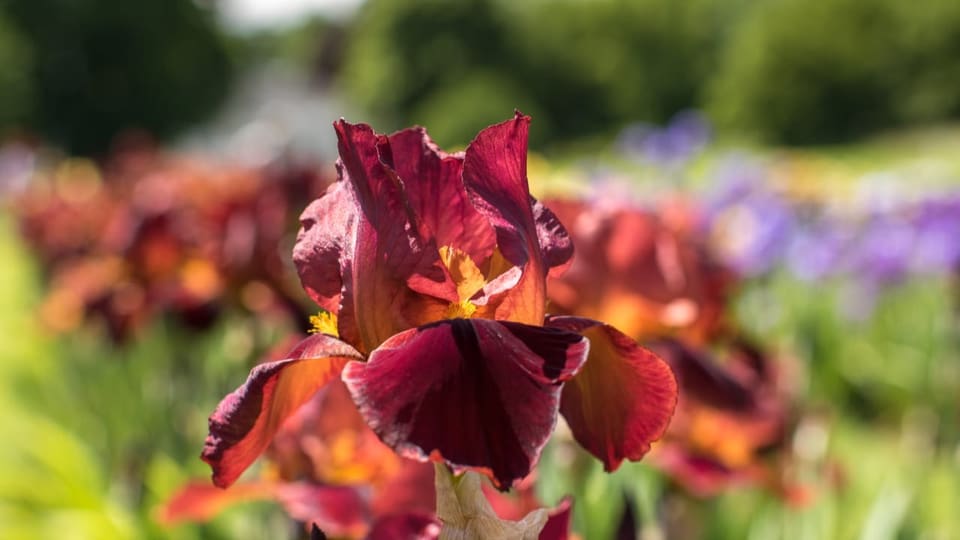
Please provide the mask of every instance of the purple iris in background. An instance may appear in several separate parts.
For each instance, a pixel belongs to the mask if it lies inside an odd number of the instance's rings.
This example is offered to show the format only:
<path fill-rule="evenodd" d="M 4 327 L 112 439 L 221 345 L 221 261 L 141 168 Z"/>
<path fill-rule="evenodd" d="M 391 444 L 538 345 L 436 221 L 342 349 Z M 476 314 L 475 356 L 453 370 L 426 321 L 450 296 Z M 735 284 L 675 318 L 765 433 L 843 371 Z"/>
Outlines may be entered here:
<path fill-rule="evenodd" d="M 674 116 L 667 125 L 661 128 L 645 123 L 634 124 L 626 128 L 619 137 L 618 144 L 625 154 L 656 165 L 674 165 L 687 161 L 704 148 L 710 140 L 711 132 L 709 124 L 701 114 L 695 111 L 681 111 Z"/>
<path fill-rule="evenodd" d="M 960 193 L 952 193 L 941 199 L 929 199 L 919 204 L 911 222 L 915 231 L 914 254 L 911 260 L 912 270 L 925 274 L 934 274 L 953 271 L 960 266 Z"/>
<path fill-rule="evenodd" d="M 705 223 L 722 258 L 737 271 L 748 277 L 757 276 L 771 271 L 784 255 L 796 223 L 794 210 L 788 201 L 765 185 L 765 177 L 762 169 L 740 158 L 734 158 L 723 165 L 718 176 L 718 186 L 707 196 Z"/>
<path fill-rule="evenodd" d="M 850 246 L 853 234 L 849 227 L 845 224 L 834 219 L 821 217 L 806 226 L 798 227 L 789 244 L 786 254 L 786 264 L 791 273 L 803 282 L 815 282 L 839 272 L 846 262 L 845 255 Z"/>

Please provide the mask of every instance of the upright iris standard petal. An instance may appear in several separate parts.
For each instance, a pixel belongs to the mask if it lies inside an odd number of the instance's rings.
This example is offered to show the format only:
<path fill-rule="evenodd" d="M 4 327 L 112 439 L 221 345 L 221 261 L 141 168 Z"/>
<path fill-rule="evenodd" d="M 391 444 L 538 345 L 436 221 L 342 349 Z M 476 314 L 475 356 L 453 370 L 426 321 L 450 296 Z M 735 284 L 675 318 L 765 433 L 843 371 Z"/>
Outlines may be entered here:
<path fill-rule="evenodd" d="M 351 238 L 359 216 L 359 211 L 347 185 L 341 182 L 333 183 L 321 198 L 315 200 L 304 210 L 300 217 L 301 227 L 293 253 L 293 259 L 305 291 L 322 308 L 335 314 L 339 312 L 340 297 L 343 284 L 341 276 L 341 258 L 344 254 L 344 249 Z"/>
<path fill-rule="evenodd" d="M 530 118 L 517 113 L 513 119 L 490 127 L 480 132 L 467 148 L 465 154 L 463 180 L 474 204 L 480 213 L 486 216 L 496 231 L 498 248 L 506 260 L 522 270 L 521 276 L 511 276 L 496 310 L 495 318 L 539 325 L 543 318 L 545 306 L 545 279 L 547 270 L 543 263 L 537 229 L 534 219 L 526 174 L 527 137 Z"/>
<path fill-rule="evenodd" d="M 471 204 L 462 179 L 464 157 L 446 154 L 439 150 L 423 128 L 411 128 L 390 135 L 380 147 L 380 156 L 395 170 L 405 187 L 405 193 L 415 214 L 439 247 L 450 246 L 468 254 L 478 266 L 491 256 L 496 245 L 496 237 L 491 223 Z"/>
<path fill-rule="evenodd" d="M 568 423 L 576 440 L 586 449 L 603 462 L 607 472 L 618 468 L 623 459 L 638 460 L 649 450 L 652 442 L 662 436 L 674 411 L 677 399 L 677 383 L 668 365 L 651 352 L 641 347 L 632 339 L 612 327 L 596 321 L 574 317 L 549 317 L 546 322 L 547 326 L 580 333 L 589 338 L 591 345 L 587 363 L 581 372 L 564 386 L 560 411 Z"/>
<path fill-rule="evenodd" d="M 254 368 L 243 385 L 223 399 L 209 420 L 209 432 L 201 458 L 213 468 L 213 483 L 222 488 L 230 486 L 240 475 L 267 447 L 284 420 L 312 397 L 315 392 L 337 376 L 348 361 L 362 358 L 356 350 L 337 339 L 321 334 L 315 334 L 298 344 L 287 359 L 262 364 Z"/>
<path fill-rule="evenodd" d="M 181 487 L 157 512 L 157 518 L 160 523 L 166 525 L 172 525 L 184 522 L 201 522 L 208 521 L 225 509 L 235 504 L 259 500 L 269 500 L 275 498 L 276 490 L 276 485 L 269 482 L 262 482 L 241 483 L 228 490 L 221 489 L 211 485 L 207 482 L 193 481 Z"/>
<path fill-rule="evenodd" d="M 573 242 L 568 233 L 556 215 L 548 208 L 539 201 L 532 201 L 532 210 L 536 226 L 537 234 L 544 263 L 549 270 L 549 275 L 553 277 L 561 275 L 567 268 L 572 261 L 574 250 Z"/>
<path fill-rule="evenodd" d="M 560 382 L 568 379 L 580 369 L 588 349 L 588 341 L 575 334 L 537 327 L 479 319 L 453 319 L 410 330 L 393 337 L 372 353 L 368 363 L 350 363 L 343 372 L 343 377 L 365 419 L 384 442 L 403 455 L 422 460 L 444 460 L 455 467 L 479 469 L 488 474 L 499 488 L 504 489 L 529 473 L 554 427 L 560 394 Z"/>
<path fill-rule="evenodd" d="M 417 292 L 456 302 L 456 287 L 449 279 L 439 259 L 438 247 L 431 238 L 426 238 L 406 197 L 404 186 L 397 174 L 382 162 L 378 148 L 380 139 L 369 126 L 349 124 L 341 120 L 334 124 L 338 136 L 343 180 L 349 184 L 362 214 L 353 241 L 347 248 L 348 257 L 344 260 L 341 270 L 344 284 L 340 318 L 340 334 L 346 341 L 357 344 L 364 352 L 370 351 L 394 334 L 414 326 L 404 315 L 404 306 L 417 300 Z"/>

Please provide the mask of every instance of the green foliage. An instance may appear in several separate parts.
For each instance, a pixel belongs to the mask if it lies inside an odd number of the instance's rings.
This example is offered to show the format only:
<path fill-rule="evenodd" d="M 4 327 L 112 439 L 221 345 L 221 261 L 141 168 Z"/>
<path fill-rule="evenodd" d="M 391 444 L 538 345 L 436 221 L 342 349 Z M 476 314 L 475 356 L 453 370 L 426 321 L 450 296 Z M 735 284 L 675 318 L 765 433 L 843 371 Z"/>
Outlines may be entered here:
<path fill-rule="evenodd" d="M 710 110 L 721 125 L 748 132 L 771 141 L 802 144 L 840 141 L 883 128 L 911 122 L 939 120 L 958 115 L 957 77 L 960 72 L 960 6 L 948 0 L 925 0 L 908 4 L 891 0 L 825 0 L 814 2 L 799 0 L 760 1 L 732 34 L 708 91 Z"/>
<path fill-rule="evenodd" d="M 31 84 L 29 73 L 31 66 L 31 53 L 27 43 L 22 36 L 9 21 L 2 11 L 0 11 L 0 64 L 3 68 L 0 72 L 0 136 L 4 136 L 4 131 L 14 129 L 25 120 L 27 110 L 30 108 Z"/>
<path fill-rule="evenodd" d="M 685 2 L 666 0 L 565 0 L 557 2 L 536 1 L 520 4 L 494 0 L 396 2 L 375 0 L 368 3 L 354 27 L 342 78 L 348 96 L 395 127 L 432 120 L 431 128 L 443 143 L 466 143 L 477 126 L 505 119 L 515 106 L 531 114 L 545 127 L 533 134 L 534 141 L 565 139 L 612 130 L 635 120 L 664 121 L 676 112 L 697 103 L 699 89 L 714 63 L 713 50 L 740 1 L 696 0 Z"/>
<path fill-rule="evenodd" d="M 33 55 L 28 79 L 34 97 L 26 121 L 26 127 L 76 153 L 90 154 L 104 151 L 115 136 L 126 129 L 141 129 L 161 138 L 167 137 L 208 114 L 226 94 L 232 70 L 227 48 L 213 23 L 211 15 L 191 0 L 159 0 L 130 2 L 123 0 L 92 0 L 80 2 L 69 0 L 7 0 L 2 6 L 11 24 L 22 36 Z"/>
<path fill-rule="evenodd" d="M 664 122 L 681 109 L 706 107 L 722 127 L 777 142 L 799 144 L 840 141 L 899 124 L 942 120 L 960 116 L 960 94 L 954 89 L 960 77 L 960 4 L 951 0 L 922 0 L 911 4 L 889 0 L 685 0 L 534 0 L 522 3 L 499 0 L 413 0 L 406 2 L 370 0 L 353 26 L 341 81 L 348 96 L 392 128 L 430 121 L 441 127 L 435 131 L 442 143 L 466 143 L 479 126 L 501 120 L 515 107 L 535 114 L 544 127 L 533 138 L 535 144 L 610 133 L 632 121 Z"/>

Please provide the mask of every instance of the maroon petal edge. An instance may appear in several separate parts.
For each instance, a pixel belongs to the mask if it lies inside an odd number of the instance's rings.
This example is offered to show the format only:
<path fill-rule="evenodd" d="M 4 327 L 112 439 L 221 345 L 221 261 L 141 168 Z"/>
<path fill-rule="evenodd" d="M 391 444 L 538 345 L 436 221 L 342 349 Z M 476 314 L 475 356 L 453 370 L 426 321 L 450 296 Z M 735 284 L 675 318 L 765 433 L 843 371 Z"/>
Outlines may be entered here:
<path fill-rule="evenodd" d="M 292 414 L 318 390 L 337 376 L 348 361 L 362 358 L 357 351 L 345 343 L 324 334 L 314 334 L 296 346 L 287 359 L 262 364 L 255 367 L 244 384 L 223 399 L 209 419 L 209 432 L 201 458 L 211 466 L 213 483 L 222 489 L 230 486 L 265 450 L 285 419 Z"/>
<path fill-rule="evenodd" d="M 455 468 L 477 470 L 487 474 L 498 488 L 505 489 L 530 472 L 555 425 L 562 381 L 574 375 L 581 366 L 588 349 L 586 341 L 573 334 L 556 333 L 549 329 L 480 319 L 453 319 L 413 329 L 393 337 L 372 353 L 367 363 L 352 362 L 344 368 L 343 377 L 365 419 L 383 441 L 403 456 L 420 460 L 445 461 Z"/>
<path fill-rule="evenodd" d="M 604 463 L 605 470 L 614 471 L 624 459 L 639 460 L 649 451 L 652 442 L 662 437 L 674 412 L 677 400 L 677 382 L 669 366 L 653 353 L 641 347 L 633 339 L 604 323 L 577 317 L 547 317 L 547 326 L 580 333 L 590 339 L 591 345 L 587 363 L 580 373 L 565 385 L 560 409 L 578 443 Z"/>

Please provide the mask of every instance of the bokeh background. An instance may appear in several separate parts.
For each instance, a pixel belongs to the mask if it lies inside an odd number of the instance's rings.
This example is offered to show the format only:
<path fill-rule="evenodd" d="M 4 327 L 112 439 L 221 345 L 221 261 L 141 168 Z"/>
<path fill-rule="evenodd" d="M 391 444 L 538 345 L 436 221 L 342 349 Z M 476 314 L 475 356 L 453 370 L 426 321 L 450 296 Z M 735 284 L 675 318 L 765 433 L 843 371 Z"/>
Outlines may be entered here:
<path fill-rule="evenodd" d="M 960 538 L 960 139 L 960 2 L 873 0 L 312 0 L 0 0 L 0 341 L 0 538 L 298 538 L 301 529 L 273 502 L 253 502 L 231 508 L 205 523 L 168 523 L 161 508 L 183 483 L 209 474 L 199 459 L 209 413 L 258 360 L 291 335 L 306 331 L 314 308 L 300 288 L 289 257 L 300 211 L 335 178 L 336 143 L 330 123 L 339 117 L 371 123 L 381 133 L 420 123 L 444 149 L 463 148 L 477 131 L 520 110 L 532 116 L 529 182 L 537 197 L 580 201 L 602 217 L 632 211 L 681 239 L 712 265 L 686 274 L 698 280 L 722 268 L 725 286 L 717 299 L 693 306 L 717 310 L 774 376 L 746 384 L 776 402 L 776 435 L 743 435 L 751 420 L 736 415 L 710 424 L 718 434 L 677 434 L 683 449 L 713 456 L 725 479 L 707 486 L 654 458 L 607 475 L 575 452 L 561 432 L 545 453 L 535 489 L 545 505 L 575 495 L 575 528 L 582 538 L 843 539 Z M 690 343 L 721 359 L 730 345 L 694 337 Z M 637 283 L 643 297 L 647 273 L 628 271 L 616 278 Z M 673 321 L 656 337 L 688 340 Z"/>

